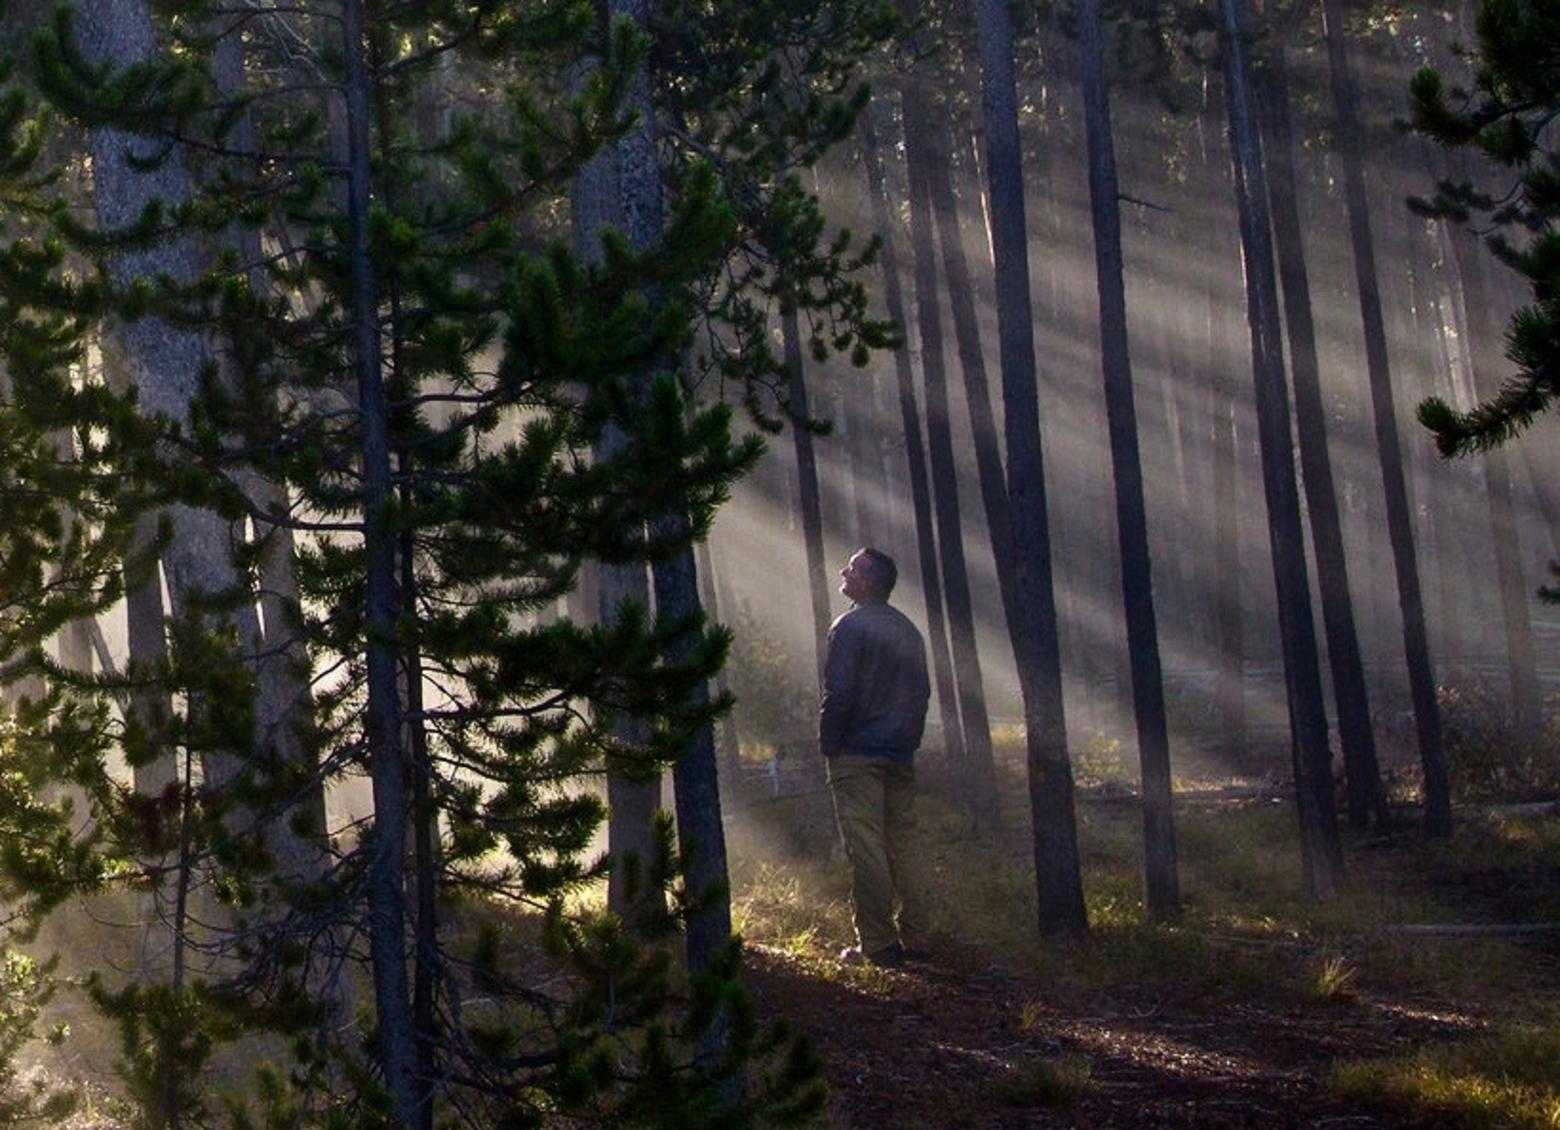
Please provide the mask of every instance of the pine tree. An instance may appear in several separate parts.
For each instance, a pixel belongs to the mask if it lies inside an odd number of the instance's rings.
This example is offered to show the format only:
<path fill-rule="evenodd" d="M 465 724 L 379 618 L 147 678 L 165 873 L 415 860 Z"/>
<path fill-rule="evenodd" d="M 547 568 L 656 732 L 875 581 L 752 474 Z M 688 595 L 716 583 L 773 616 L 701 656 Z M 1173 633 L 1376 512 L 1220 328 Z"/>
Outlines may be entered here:
<path fill-rule="evenodd" d="M 467 1099 L 499 1121 L 532 1109 L 536 1087 L 576 1103 L 612 1084 L 630 1105 L 637 1086 L 667 1088 L 666 1102 L 708 1103 L 699 1090 L 675 1083 L 676 1050 L 655 1034 L 665 975 L 659 958 L 625 946 L 611 925 L 565 916 L 562 898 L 598 873 L 578 858 L 600 813 L 596 801 L 565 786 L 608 753 L 669 763 L 711 713 L 692 693 L 717 667 L 726 640 L 682 618 L 639 615 L 596 629 L 529 623 L 526 614 L 565 592 L 586 556 L 620 562 L 679 553 L 758 449 L 731 441 L 725 409 L 687 414 L 675 379 L 654 367 L 686 344 L 687 287 L 732 244 L 732 217 L 707 169 L 688 168 L 662 244 L 639 250 L 609 238 L 603 263 L 590 269 L 516 226 L 533 199 L 556 195 L 585 156 L 630 126 L 618 104 L 643 42 L 630 28 L 614 27 L 606 63 L 574 99 L 539 84 L 426 144 L 404 124 L 418 87 L 449 52 L 491 69 L 495 82 L 524 77 L 509 60 L 567 56 L 583 27 L 578 6 L 459 5 L 389 15 L 349 2 L 295 7 L 258 22 L 193 19 L 164 26 L 184 50 L 168 63 L 149 56 L 112 75 L 79 53 L 68 16 L 42 42 L 39 61 L 55 99 L 86 119 L 165 146 L 148 177 L 177 159 L 203 162 L 206 175 L 148 205 L 118 231 L 68 232 L 101 258 L 119 312 L 196 328 L 225 344 L 225 372 L 193 360 L 170 375 L 194 391 L 187 410 L 164 413 L 166 478 L 206 514 L 298 529 L 305 641 L 317 667 L 338 672 L 318 702 L 327 773 L 366 771 L 374 781 L 373 820 L 342 845 L 327 887 L 293 890 L 285 913 L 252 919 L 249 955 L 224 992 L 247 986 L 251 1006 L 297 997 L 299 964 L 333 958 L 314 949 L 322 920 L 363 928 L 374 973 L 375 1067 L 384 1083 L 351 1099 L 318 1091 L 297 1101 L 379 1104 L 394 1124 L 427 1125 L 439 1080 L 457 1074 Z M 549 945 L 584 973 L 587 990 L 570 1005 L 562 1041 L 542 1057 L 514 1059 L 518 1010 L 549 1006 L 487 931 L 465 952 L 448 931 L 414 947 L 402 883 L 409 832 L 433 828 L 417 797 L 439 805 L 436 874 L 420 849 L 414 878 L 477 919 L 494 899 L 547 910 Z M 129 1072 L 134 1091 L 165 1121 L 200 1107 L 187 1039 L 214 998 L 196 987 L 100 992 L 139 1050 Z M 213 38 L 253 33 L 252 47 L 278 63 L 303 42 L 302 65 L 329 74 L 346 96 L 344 147 L 338 151 L 304 75 L 276 66 L 255 68 L 256 86 L 215 99 L 204 59 Z M 266 291 L 231 243 L 205 272 L 138 274 L 112 268 L 117 247 L 196 239 L 221 245 L 235 218 L 264 232 Z M 579 709 L 589 700 L 654 721 L 639 749 L 623 749 Z M 612 1032 L 623 1022 L 652 1029 L 637 1067 L 607 1056 Z M 463 1017 L 458 1006 L 473 978 L 511 1009 L 496 1016 Z M 433 1023 L 415 1018 L 407 960 L 432 971 Z M 261 511 L 243 487 L 256 476 L 287 485 L 287 510 Z M 609 424 L 628 437 L 614 458 L 581 460 Z M 254 113 L 256 151 L 237 146 L 231 130 L 239 107 Z M 739 1023 L 723 1071 L 739 1061 L 755 1035 Z M 628 396 L 624 376 L 652 372 L 645 398 Z M 188 1073 L 190 1089 L 174 1096 L 163 1089 L 173 1067 Z M 664 842 L 649 879 L 672 874 L 675 857 Z M 325 1047 L 335 1071 L 351 1068 L 351 1046 Z M 664 513 L 687 513 L 687 527 L 670 532 L 653 524 Z M 421 198 L 407 186 L 433 181 L 440 191 Z M 218 736 L 242 720 L 210 718 Z M 211 652 L 175 656 L 191 668 Z M 729 961 L 710 976 L 729 983 Z"/>
<path fill-rule="evenodd" d="M 1411 88 L 1414 127 L 1445 147 L 1475 150 L 1513 178 L 1512 192 L 1484 192 L 1464 178 L 1443 183 L 1433 201 L 1418 201 L 1420 211 L 1465 223 L 1474 214 L 1488 217 L 1493 229 L 1484 241 L 1501 261 L 1516 271 L 1532 286 L 1534 301 L 1514 315 L 1508 329 L 1506 357 L 1516 370 L 1496 394 L 1467 414 L 1458 414 L 1440 399 L 1427 400 L 1420 413 L 1445 455 L 1460 454 L 1497 446 L 1526 428 L 1560 393 L 1557 371 L 1557 285 L 1560 280 L 1560 207 L 1556 203 L 1555 147 L 1548 126 L 1560 99 L 1553 61 L 1560 49 L 1560 18 L 1549 5 L 1529 0 L 1480 0 L 1475 9 L 1477 42 L 1470 59 L 1473 69 L 1470 86 L 1448 85 L 1442 75 L 1428 66 L 1415 75 Z"/>

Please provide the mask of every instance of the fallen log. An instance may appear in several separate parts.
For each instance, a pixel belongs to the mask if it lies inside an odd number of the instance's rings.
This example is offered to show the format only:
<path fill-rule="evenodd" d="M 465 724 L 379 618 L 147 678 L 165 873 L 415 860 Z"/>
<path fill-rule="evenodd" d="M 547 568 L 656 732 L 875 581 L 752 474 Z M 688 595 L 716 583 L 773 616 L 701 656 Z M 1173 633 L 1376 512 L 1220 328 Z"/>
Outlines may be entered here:
<path fill-rule="evenodd" d="M 1385 932 L 1417 935 L 1468 936 L 1516 936 L 1560 933 L 1560 922 L 1545 923 L 1437 924 L 1391 924 L 1381 927 Z"/>

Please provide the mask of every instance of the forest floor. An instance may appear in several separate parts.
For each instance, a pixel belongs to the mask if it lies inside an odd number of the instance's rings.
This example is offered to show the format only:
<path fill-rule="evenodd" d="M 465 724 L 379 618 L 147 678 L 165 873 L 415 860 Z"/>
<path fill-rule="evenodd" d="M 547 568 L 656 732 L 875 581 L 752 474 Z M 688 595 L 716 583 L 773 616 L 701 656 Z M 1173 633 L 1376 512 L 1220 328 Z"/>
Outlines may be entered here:
<path fill-rule="evenodd" d="M 830 851 L 826 794 L 752 804 L 733 823 L 734 907 L 749 950 L 747 981 L 763 1015 L 792 1023 L 816 1041 L 830 1090 L 823 1127 L 1406 1127 L 1560 1128 L 1560 933 L 1425 933 L 1401 927 L 1560 924 L 1560 815 L 1462 812 L 1454 840 L 1432 845 L 1413 826 L 1346 837 L 1350 873 L 1345 890 L 1325 905 L 1304 899 L 1292 806 L 1280 798 L 1222 799 L 1179 805 L 1177 823 L 1185 914 L 1172 925 L 1142 922 L 1135 804 L 1119 799 L 1083 800 L 1079 816 L 1092 933 L 1082 946 L 1045 946 L 1036 939 L 1027 815 L 1015 777 L 1000 844 L 974 840 L 960 809 L 929 789 L 922 805 L 922 885 L 930 892 L 931 922 L 923 956 L 894 971 L 840 964 L 836 955 L 851 939 L 845 863 Z"/>

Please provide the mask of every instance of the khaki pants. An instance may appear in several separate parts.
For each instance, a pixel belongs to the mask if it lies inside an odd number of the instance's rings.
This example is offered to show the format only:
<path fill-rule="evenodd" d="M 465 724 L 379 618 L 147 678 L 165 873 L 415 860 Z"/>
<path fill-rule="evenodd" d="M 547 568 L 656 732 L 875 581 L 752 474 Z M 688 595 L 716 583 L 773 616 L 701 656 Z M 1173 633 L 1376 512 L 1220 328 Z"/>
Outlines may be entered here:
<path fill-rule="evenodd" d="M 828 773 L 839 828 L 852 868 L 852 897 L 856 930 L 862 951 L 870 954 L 901 940 L 894 918 L 896 895 L 899 902 L 901 924 L 907 919 L 906 893 L 914 818 L 914 765 L 879 757 L 839 754 L 828 761 Z"/>

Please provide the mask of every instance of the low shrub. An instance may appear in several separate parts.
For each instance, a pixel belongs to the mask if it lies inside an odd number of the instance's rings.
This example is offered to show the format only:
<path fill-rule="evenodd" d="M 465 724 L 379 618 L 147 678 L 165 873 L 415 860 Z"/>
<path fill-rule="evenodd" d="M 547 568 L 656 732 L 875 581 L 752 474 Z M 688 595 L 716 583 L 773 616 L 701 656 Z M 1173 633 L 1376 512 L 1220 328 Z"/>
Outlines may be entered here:
<path fill-rule="evenodd" d="M 1499 801 L 1516 802 L 1560 797 L 1560 721 L 1555 710 L 1545 710 L 1546 722 L 1539 736 L 1524 741 L 1515 730 L 1505 691 L 1485 681 L 1478 680 L 1451 686 L 1441 686 L 1438 691 L 1446 755 L 1454 797 L 1460 801 Z"/>

